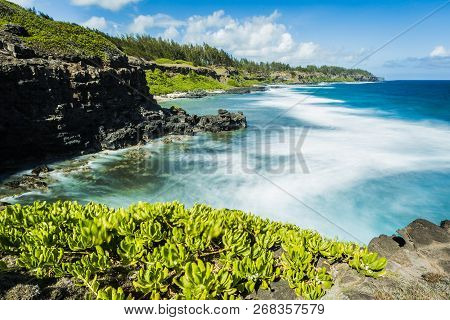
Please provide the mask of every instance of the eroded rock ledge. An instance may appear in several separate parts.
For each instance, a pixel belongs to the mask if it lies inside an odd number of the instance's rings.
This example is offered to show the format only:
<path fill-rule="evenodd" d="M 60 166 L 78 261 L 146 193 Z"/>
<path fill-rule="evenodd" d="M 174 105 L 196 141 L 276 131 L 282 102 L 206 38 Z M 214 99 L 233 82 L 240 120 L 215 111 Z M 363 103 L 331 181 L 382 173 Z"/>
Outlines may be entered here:
<path fill-rule="evenodd" d="M 450 220 L 443 221 L 440 226 L 419 218 L 404 228 L 398 231 L 398 235 L 392 236 L 382 235 L 372 240 L 369 245 L 369 250 L 377 252 L 388 259 L 386 275 L 378 279 L 363 277 L 347 266 L 341 264 L 332 269 L 335 279 L 335 284 L 327 293 L 323 299 L 446 299 L 450 299 Z"/>
<path fill-rule="evenodd" d="M 145 78 L 145 72 L 140 68 L 129 64 L 126 56 L 111 59 L 106 66 L 101 61 L 77 59 L 77 57 L 59 57 L 45 56 L 26 47 L 19 37 L 24 31 L 22 27 L 9 26 L 0 31 L 0 97 L 0 155 L 0 171 L 5 171 L 29 162 L 44 162 L 60 156 L 83 154 L 108 149 L 116 149 L 135 145 L 168 134 L 192 135 L 199 131 L 227 131 L 246 127 L 246 119 L 242 113 L 232 113 L 222 110 L 216 116 L 200 116 L 190 115 L 178 108 L 166 109 L 159 106 L 149 92 Z"/>

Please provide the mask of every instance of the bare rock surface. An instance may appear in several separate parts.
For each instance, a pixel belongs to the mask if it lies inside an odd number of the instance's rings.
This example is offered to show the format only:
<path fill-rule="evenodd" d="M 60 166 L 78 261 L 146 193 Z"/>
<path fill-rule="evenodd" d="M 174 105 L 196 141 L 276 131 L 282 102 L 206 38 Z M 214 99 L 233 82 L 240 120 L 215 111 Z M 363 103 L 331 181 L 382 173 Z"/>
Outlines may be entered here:
<path fill-rule="evenodd" d="M 345 264 L 340 264 L 331 267 L 335 282 L 334 286 L 327 293 L 323 299 L 450 299 L 450 247 L 449 220 L 443 221 L 441 227 L 423 219 L 417 219 L 404 228 L 398 231 L 399 236 L 390 236 L 382 235 L 372 240 L 369 244 L 369 250 L 377 252 L 388 259 L 387 272 L 383 277 L 375 279 L 362 276 Z"/>

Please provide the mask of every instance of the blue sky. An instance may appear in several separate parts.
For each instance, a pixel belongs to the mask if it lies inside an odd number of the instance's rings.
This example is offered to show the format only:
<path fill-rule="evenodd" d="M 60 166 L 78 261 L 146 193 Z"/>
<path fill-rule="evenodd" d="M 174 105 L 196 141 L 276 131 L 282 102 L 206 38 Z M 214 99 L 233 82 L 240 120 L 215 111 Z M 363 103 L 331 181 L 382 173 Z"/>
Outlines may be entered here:
<path fill-rule="evenodd" d="M 281 61 L 296 65 L 327 64 L 351 67 L 395 36 L 437 8 L 450 1 L 382 1 L 353 1 L 306 1 L 302 0 L 290 1 L 239 1 L 235 0 L 221 1 L 174 0 L 170 1 L 148 0 L 13 0 L 23 6 L 33 6 L 58 20 L 74 22 L 96 28 L 112 34 L 141 33 L 173 39 L 179 42 L 208 43 L 226 50 L 239 57 L 245 57 L 259 61 Z M 389 79 L 450 79 L 450 3 L 441 10 L 357 66 Z"/>

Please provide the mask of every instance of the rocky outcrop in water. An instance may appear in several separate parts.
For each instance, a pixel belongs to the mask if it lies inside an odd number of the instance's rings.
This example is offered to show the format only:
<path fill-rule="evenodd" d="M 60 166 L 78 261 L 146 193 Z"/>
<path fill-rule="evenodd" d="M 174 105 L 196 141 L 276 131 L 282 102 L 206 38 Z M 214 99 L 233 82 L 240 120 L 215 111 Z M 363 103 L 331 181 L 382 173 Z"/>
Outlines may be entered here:
<path fill-rule="evenodd" d="M 8 25 L 0 33 L 0 97 L 0 155 L 0 172 L 28 162 L 45 162 L 59 156 L 75 155 L 109 149 L 116 149 L 134 145 L 168 134 L 186 134 L 191 135 L 199 131 L 213 131 L 232 130 L 246 126 L 245 118 L 240 114 L 226 114 L 207 118 L 190 115 L 175 109 L 171 110 L 161 108 L 149 93 L 144 72 L 140 67 L 130 65 L 127 58 L 123 56 L 110 59 L 107 66 L 100 61 L 71 57 L 59 57 L 45 56 L 27 47 L 18 36 L 25 35 L 26 30 L 20 26 Z M 209 123 L 217 120 L 216 124 L 204 125 Z"/>

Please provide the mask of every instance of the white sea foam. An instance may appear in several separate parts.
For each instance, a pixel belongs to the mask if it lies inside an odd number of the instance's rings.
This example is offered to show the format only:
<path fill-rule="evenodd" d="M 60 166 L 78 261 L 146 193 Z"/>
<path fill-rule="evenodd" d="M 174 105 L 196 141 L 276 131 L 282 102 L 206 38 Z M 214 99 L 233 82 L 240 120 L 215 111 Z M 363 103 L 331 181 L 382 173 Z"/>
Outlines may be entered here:
<path fill-rule="evenodd" d="M 194 163 L 195 167 L 185 172 L 177 171 L 159 174 L 160 181 L 151 176 L 146 183 L 131 188 L 123 187 L 121 181 L 113 181 L 114 185 L 100 185 L 103 191 L 94 195 L 86 195 L 89 183 L 70 178 L 61 182 L 80 197 L 121 207 L 135 201 L 158 201 L 179 200 L 189 205 L 198 202 L 205 202 L 218 207 L 236 208 L 280 220 L 319 230 L 327 235 L 366 242 L 381 231 L 392 232 L 404 225 L 399 223 L 400 219 L 414 217 L 410 204 L 416 201 L 427 201 L 424 189 L 398 184 L 395 188 L 408 187 L 393 201 L 386 202 L 379 191 L 383 186 L 371 187 L 365 186 L 368 181 L 427 171 L 450 172 L 450 125 L 430 121 L 412 122 L 381 116 L 379 110 L 346 107 L 344 101 L 328 99 L 299 92 L 294 86 L 273 88 L 261 95 L 230 96 L 226 99 L 245 101 L 245 108 L 254 109 L 268 108 L 273 115 L 281 114 L 312 126 L 307 135 L 301 150 L 310 173 L 306 175 L 299 163 L 286 160 L 296 154 L 291 140 L 297 142 L 303 128 L 280 127 L 275 131 L 267 132 L 253 124 L 243 135 L 244 139 L 228 143 L 201 135 L 186 142 L 186 152 L 174 145 L 165 146 L 160 143 L 148 144 L 145 148 L 159 152 L 156 156 L 170 163 Z M 89 164 L 95 173 L 109 163 L 119 160 L 123 151 L 99 155 Z M 363 194 L 363 204 L 355 197 Z M 204 170 L 211 165 L 213 170 Z"/>
<path fill-rule="evenodd" d="M 257 212 L 285 212 L 287 219 L 305 225 L 312 225 L 323 230 L 323 221 L 298 212 L 301 206 L 292 196 L 312 205 L 319 204 L 321 199 L 338 190 L 348 189 L 368 180 L 408 172 L 433 170 L 442 171 L 450 169 L 450 127 L 446 125 L 426 122 L 412 122 L 380 117 L 372 110 L 354 109 L 334 105 L 339 101 L 313 97 L 306 103 L 301 103 L 294 108 L 289 109 L 296 101 L 304 99 L 303 95 L 288 89 L 282 89 L 255 103 L 268 107 L 272 106 L 287 112 L 288 116 L 316 125 L 318 128 L 310 130 L 303 146 L 302 152 L 311 173 L 307 174 L 298 173 L 294 174 L 289 173 L 272 175 L 266 174 L 274 183 L 292 195 L 288 195 L 283 191 L 258 177 L 246 177 L 251 181 L 236 191 L 232 196 L 240 198 L 241 202 L 251 204 L 251 209 Z M 359 219 L 357 204 L 352 208 L 346 207 L 347 212 L 342 212 L 340 217 L 333 212 L 330 220 L 339 221 L 349 229 L 354 231 L 354 223 L 351 219 Z M 278 143 L 271 141 L 270 155 L 288 155 L 291 151 L 288 142 Z M 359 238 L 367 239 L 364 235 L 366 231 L 370 233 L 370 217 L 365 217 L 366 230 L 358 230 Z"/>
<path fill-rule="evenodd" d="M 262 176 L 251 172 L 251 168 L 257 164 L 256 158 L 264 156 L 277 163 L 279 157 L 288 156 L 294 152 L 290 139 L 298 137 L 303 129 L 298 127 L 294 136 L 287 133 L 292 128 L 284 128 L 285 132 L 284 140 L 278 135 L 267 136 L 258 144 L 247 143 L 244 150 L 234 150 L 230 153 L 216 155 L 215 161 L 219 164 L 216 172 L 190 177 L 197 182 L 190 184 L 189 190 L 195 194 L 200 194 L 197 201 L 205 201 L 214 205 L 248 210 L 277 219 L 292 222 L 317 229 L 331 236 L 336 235 L 352 240 L 359 239 L 366 241 L 379 232 L 380 217 L 371 212 L 366 211 L 352 198 L 342 199 L 332 195 L 343 190 L 351 190 L 368 181 L 410 172 L 435 171 L 443 171 L 450 170 L 450 126 L 428 122 L 413 122 L 378 116 L 380 112 L 370 109 L 353 109 L 342 106 L 342 101 L 313 97 L 293 108 L 290 107 L 304 98 L 303 94 L 296 92 L 291 88 L 278 88 L 270 91 L 251 105 L 275 108 L 291 117 L 316 126 L 309 131 L 301 151 L 311 173 L 304 174 L 299 163 L 284 164 L 283 170 L 276 172 L 262 169 L 258 171 Z M 309 208 L 305 207 L 301 202 L 316 209 L 324 214 L 325 219 Z M 225 187 L 227 192 L 213 191 Z M 408 198 L 407 194 L 404 200 L 397 203 L 405 204 Z M 336 224 L 348 231 L 351 235 L 339 228 Z M 208 180 L 207 186 L 200 182 Z M 334 222 L 329 224 L 328 219 Z"/>

